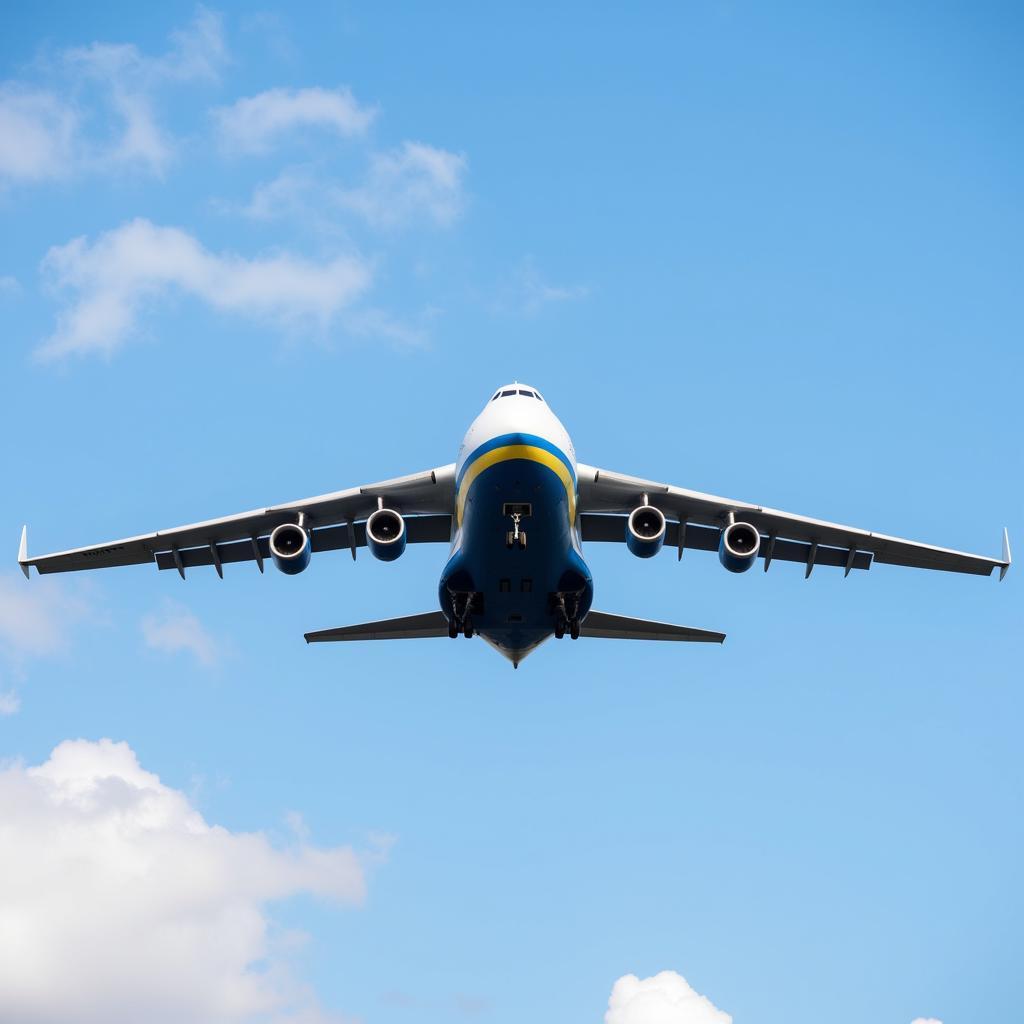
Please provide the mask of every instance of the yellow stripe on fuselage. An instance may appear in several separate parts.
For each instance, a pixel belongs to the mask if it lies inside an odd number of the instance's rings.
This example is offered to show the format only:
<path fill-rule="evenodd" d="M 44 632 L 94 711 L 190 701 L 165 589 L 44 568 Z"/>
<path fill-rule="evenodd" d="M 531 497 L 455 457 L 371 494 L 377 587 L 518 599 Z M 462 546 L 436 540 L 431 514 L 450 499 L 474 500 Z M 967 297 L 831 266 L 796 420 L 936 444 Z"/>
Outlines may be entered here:
<path fill-rule="evenodd" d="M 575 483 L 565 463 L 549 451 L 532 445 L 516 444 L 493 449 L 479 456 L 466 471 L 459 488 L 456 506 L 456 524 L 461 527 L 465 503 L 471 486 L 477 477 L 488 468 L 502 462 L 512 460 L 526 460 L 536 462 L 546 467 L 556 474 L 562 482 L 566 490 L 570 525 L 574 523 L 576 511 Z"/>

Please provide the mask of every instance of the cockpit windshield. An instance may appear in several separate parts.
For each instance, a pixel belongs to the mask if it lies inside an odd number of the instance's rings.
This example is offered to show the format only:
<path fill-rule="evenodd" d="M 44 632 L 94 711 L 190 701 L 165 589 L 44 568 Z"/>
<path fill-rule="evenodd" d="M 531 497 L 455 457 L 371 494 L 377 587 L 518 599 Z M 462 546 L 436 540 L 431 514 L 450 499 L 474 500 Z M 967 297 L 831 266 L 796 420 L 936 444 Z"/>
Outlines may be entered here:
<path fill-rule="evenodd" d="M 535 399 L 543 402 L 544 400 L 540 393 L 528 388 L 514 387 L 500 389 L 496 391 L 490 400 L 492 402 L 500 398 L 514 396 L 516 395 Z"/>

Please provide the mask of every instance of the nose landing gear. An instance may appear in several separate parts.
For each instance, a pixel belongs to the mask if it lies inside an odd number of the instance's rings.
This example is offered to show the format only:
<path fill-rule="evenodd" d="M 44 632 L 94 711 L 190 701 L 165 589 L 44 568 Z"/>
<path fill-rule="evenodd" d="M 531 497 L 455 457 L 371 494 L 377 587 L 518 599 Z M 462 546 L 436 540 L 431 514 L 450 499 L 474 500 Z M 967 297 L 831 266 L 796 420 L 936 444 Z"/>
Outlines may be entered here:
<path fill-rule="evenodd" d="M 526 531 L 520 529 L 521 514 L 517 512 L 511 515 L 513 525 L 513 529 L 506 532 L 506 547 L 510 549 L 518 546 L 521 549 L 526 549 L 527 537 Z"/>
<path fill-rule="evenodd" d="M 503 514 L 512 521 L 512 529 L 506 532 L 506 547 L 510 549 L 517 547 L 525 550 L 527 541 L 526 531 L 521 528 L 522 519 L 532 516 L 532 507 L 531 503 L 515 502 L 504 502 L 503 507 Z"/>

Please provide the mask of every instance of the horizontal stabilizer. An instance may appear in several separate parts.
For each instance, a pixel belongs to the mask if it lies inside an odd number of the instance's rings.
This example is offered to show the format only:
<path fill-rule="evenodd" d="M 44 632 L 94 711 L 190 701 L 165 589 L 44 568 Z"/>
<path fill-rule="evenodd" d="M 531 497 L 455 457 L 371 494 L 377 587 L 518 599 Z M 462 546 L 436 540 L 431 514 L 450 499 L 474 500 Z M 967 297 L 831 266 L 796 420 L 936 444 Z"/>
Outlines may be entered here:
<path fill-rule="evenodd" d="M 622 639 L 722 643 L 726 637 L 723 633 L 666 623 L 629 617 L 592 610 L 586 617 L 580 627 L 580 636 L 616 639 Z"/>
<path fill-rule="evenodd" d="M 440 610 L 425 613 L 333 628 L 304 634 L 307 643 L 345 641 L 407 639 L 441 637 L 448 637 L 448 620 Z"/>

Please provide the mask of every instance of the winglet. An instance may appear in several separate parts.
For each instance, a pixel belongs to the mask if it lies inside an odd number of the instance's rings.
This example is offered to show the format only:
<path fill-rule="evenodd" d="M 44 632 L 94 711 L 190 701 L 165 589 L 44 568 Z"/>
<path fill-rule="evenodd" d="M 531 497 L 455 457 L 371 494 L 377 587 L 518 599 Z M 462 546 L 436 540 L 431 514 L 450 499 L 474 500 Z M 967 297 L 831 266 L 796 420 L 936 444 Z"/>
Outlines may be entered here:
<path fill-rule="evenodd" d="M 30 568 L 28 563 L 27 542 L 27 524 L 23 528 L 19 547 L 18 560 L 19 564 L 26 578 L 30 579 Z"/>
<path fill-rule="evenodd" d="M 1010 546 L 1008 535 L 1008 529 L 1004 527 L 1002 550 L 1002 561 L 999 578 L 1002 581 L 1009 569 L 1012 561 Z"/>

